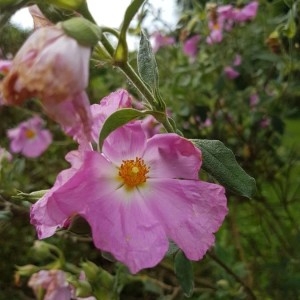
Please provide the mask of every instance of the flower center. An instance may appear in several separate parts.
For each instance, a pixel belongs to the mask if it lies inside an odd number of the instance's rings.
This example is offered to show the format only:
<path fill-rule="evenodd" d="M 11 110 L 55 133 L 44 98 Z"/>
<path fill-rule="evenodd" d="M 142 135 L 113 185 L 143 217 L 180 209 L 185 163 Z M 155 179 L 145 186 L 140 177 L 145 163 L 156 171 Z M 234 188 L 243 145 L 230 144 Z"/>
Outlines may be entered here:
<path fill-rule="evenodd" d="M 25 135 L 27 139 L 31 139 L 35 137 L 36 135 L 35 131 L 30 129 L 26 129 L 25 131 Z"/>
<path fill-rule="evenodd" d="M 135 157 L 137 158 L 134 160 L 123 160 L 121 165 L 119 168 L 119 175 L 122 179 L 125 185 L 129 187 L 134 187 L 143 183 L 146 182 L 147 176 L 146 176 L 149 171 L 149 167 L 143 162 L 145 161 L 140 158 Z"/>

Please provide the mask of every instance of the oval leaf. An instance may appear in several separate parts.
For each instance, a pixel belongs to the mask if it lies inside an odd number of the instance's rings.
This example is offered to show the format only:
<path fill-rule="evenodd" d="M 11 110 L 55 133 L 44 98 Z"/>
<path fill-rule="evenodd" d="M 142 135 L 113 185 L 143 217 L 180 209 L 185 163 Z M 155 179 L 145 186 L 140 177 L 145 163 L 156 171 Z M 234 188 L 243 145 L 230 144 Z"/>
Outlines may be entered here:
<path fill-rule="evenodd" d="M 232 151 L 226 147 L 223 143 L 217 140 L 203 140 L 195 139 L 191 141 L 202 151 L 203 159 L 203 169 L 213 176 L 221 185 L 223 185 L 231 191 L 246 197 L 251 198 L 256 191 L 256 186 L 255 179 L 249 176 L 238 164 Z"/>
<path fill-rule="evenodd" d="M 100 133 L 99 142 L 99 147 L 101 151 L 102 147 L 102 146 L 105 139 L 110 133 L 116 129 L 137 118 L 145 116 L 145 112 L 140 111 L 135 109 L 128 108 L 124 108 L 117 111 L 112 114 L 108 117 L 103 125 L 102 129 Z"/>
<path fill-rule="evenodd" d="M 174 270 L 181 287 L 183 291 L 185 296 L 188 297 L 192 296 L 194 288 L 194 280 L 192 264 L 186 257 L 184 253 L 180 251 L 176 254 L 175 259 Z"/>

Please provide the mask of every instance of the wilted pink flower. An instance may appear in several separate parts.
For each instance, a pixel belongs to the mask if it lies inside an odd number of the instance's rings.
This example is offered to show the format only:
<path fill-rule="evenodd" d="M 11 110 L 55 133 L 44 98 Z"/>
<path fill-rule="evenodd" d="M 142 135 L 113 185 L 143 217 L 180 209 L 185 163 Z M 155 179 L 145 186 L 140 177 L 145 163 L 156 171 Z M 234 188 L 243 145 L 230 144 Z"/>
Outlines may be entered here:
<path fill-rule="evenodd" d="M 196 57 L 198 53 L 199 47 L 198 49 L 200 39 L 201 39 L 200 35 L 194 35 L 186 40 L 183 45 L 183 53 L 188 56 L 189 56 L 191 60 L 195 60 Z"/>
<path fill-rule="evenodd" d="M 21 153 L 27 157 L 37 157 L 41 155 L 48 147 L 52 141 L 52 135 L 47 129 L 43 129 L 43 120 L 39 117 L 34 117 L 30 119 L 19 124 L 19 126 L 15 128 L 7 130 L 7 135 L 11 141 L 10 144 L 10 148 L 13 153 Z"/>
<path fill-rule="evenodd" d="M 9 71 L 12 65 L 12 61 L 8 60 L 0 60 L 0 75 L 5 76 Z M 2 104 L 3 106 L 5 102 L 2 94 L 2 81 L 0 81 L 0 107 Z"/>
<path fill-rule="evenodd" d="M 156 53 L 160 48 L 165 46 L 172 45 L 175 43 L 175 38 L 173 37 L 163 35 L 159 32 L 154 32 L 151 37 L 152 42 L 153 52 Z"/>
<path fill-rule="evenodd" d="M 2 82 L 1 91 L 4 103 L 10 105 L 17 105 L 21 104 L 26 100 L 33 97 L 38 97 L 41 101 L 45 111 L 65 128 L 71 123 L 82 122 L 81 127 L 85 128 L 85 135 L 89 130 L 89 108 L 87 96 L 83 96 L 84 90 L 88 83 L 90 48 L 82 46 L 74 39 L 66 35 L 61 28 L 52 26 L 38 28 L 26 41 L 16 55 L 7 73 Z M 61 110 L 64 105 L 72 107 L 72 114 Z M 66 113 L 69 118 L 60 117 Z M 70 104 L 61 104 L 66 101 Z M 74 115 L 74 120 L 71 121 L 72 115 Z"/>
<path fill-rule="evenodd" d="M 202 163 L 201 152 L 188 140 L 175 134 L 157 134 L 148 139 L 143 129 L 140 121 L 134 121 L 112 132 L 105 141 L 101 153 L 93 151 L 73 152 L 67 157 L 72 164 L 71 168 L 60 173 L 53 188 L 31 207 L 31 222 L 36 228 L 39 238 L 45 238 L 52 235 L 56 228 L 61 228 L 70 217 L 78 214 L 87 220 L 91 227 L 95 246 L 101 250 L 111 253 L 115 258 L 128 266 L 131 272 L 135 273 L 144 268 L 152 267 L 159 263 L 167 252 L 170 240 L 176 243 L 184 252 L 187 257 L 192 260 L 199 260 L 214 243 L 214 234 L 222 223 L 227 211 L 224 190 L 221 186 L 198 180 L 198 173 Z"/>
<path fill-rule="evenodd" d="M 227 77 L 227 78 L 232 79 L 233 79 L 237 78 L 240 74 L 240 73 L 230 66 L 226 66 L 224 69 L 224 72 Z"/>
<path fill-rule="evenodd" d="M 79 45 L 76 40 L 67 36 L 60 28 L 53 26 L 40 28 L 33 32 L 20 49 L 13 60 L 12 66 L 3 81 L 3 94 L 7 104 L 20 104 L 25 100 L 31 97 L 37 97 L 41 99 L 44 104 L 48 102 L 61 102 L 71 95 L 78 93 L 84 90 L 88 83 L 90 48 Z"/>
<path fill-rule="evenodd" d="M 247 4 L 247 5 L 240 9 L 236 8 L 234 11 L 234 15 L 233 17 L 236 22 L 245 22 L 254 19 L 257 13 L 258 5 L 259 5 L 257 1 L 251 1 L 251 2 Z"/>
<path fill-rule="evenodd" d="M 37 273 L 35 273 L 31 276 L 29 281 L 28 286 L 32 288 L 37 298 L 39 298 L 43 289 L 45 293 L 43 300 L 71 300 L 71 289 L 68 282 L 67 282 L 65 273 L 60 270 L 42 270 Z"/>

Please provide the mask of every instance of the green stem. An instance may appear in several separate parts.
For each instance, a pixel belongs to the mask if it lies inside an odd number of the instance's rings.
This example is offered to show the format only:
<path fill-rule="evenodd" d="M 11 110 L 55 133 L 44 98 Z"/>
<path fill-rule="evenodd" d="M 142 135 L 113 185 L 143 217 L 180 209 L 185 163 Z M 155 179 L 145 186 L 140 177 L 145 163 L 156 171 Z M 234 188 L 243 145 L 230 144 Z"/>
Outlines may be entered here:
<path fill-rule="evenodd" d="M 157 101 L 151 92 L 135 71 L 132 66 L 127 62 L 125 62 L 121 64 L 117 64 L 117 66 L 124 74 L 130 81 L 133 85 L 140 93 L 142 95 L 153 110 L 156 110 L 157 105 Z M 107 52 L 111 55 L 112 59 L 114 57 L 114 53 L 115 51 L 113 47 L 109 41 L 103 33 L 101 40 L 102 44 Z M 165 117 L 165 118 L 161 120 L 159 120 L 165 128 L 167 132 L 175 132 L 174 128 L 173 127 L 169 121 L 167 116 L 164 111 Z"/>

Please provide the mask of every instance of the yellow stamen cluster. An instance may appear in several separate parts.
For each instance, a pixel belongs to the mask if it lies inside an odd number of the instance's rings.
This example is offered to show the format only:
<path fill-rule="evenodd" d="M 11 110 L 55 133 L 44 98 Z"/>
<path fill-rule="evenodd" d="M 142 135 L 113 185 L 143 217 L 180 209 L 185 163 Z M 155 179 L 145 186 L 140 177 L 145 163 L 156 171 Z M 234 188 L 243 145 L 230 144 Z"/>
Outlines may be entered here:
<path fill-rule="evenodd" d="M 35 131 L 30 129 L 26 129 L 25 131 L 25 135 L 27 139 L 31 139 L 35 137 L 36 135 Z"/>
<path fill-rule="evenodd" d="M 119 168 L 119 175 L 122 179 L 125 185 L 129 187 L 134 187 L 143 183 L 146 182 L 147 176 L 146 176 L 149 171 L 149 167 L 145 164 L 143 159 L 135 157 L 137 158 L 134 160 L 123 160 L 121 165 Z"/>

